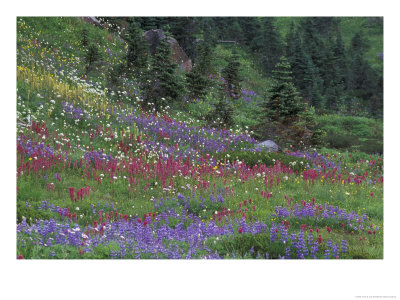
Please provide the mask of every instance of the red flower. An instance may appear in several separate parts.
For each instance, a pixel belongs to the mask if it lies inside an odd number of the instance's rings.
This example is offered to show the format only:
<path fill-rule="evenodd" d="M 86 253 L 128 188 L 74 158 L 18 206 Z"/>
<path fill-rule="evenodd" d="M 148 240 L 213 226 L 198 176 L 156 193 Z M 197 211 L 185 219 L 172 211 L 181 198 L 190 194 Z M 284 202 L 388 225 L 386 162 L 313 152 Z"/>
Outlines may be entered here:
<path fill-rule="evenodd" d="M 319 233 L 319 228 L 316 228 L 316 232 Z"/>
<path fill-rule="evenodd" d="M 310 231 L 311 234 L 313 231 L 313 229 L 308 230 Z"/>
<path fill-rule="evenodd" d="M 69 189 L 69 194 L 72 201 L 74 200 L 74 195 L 75 189 L 76 188 L 72 187 L 67 188 Z"/>
<path fill-rule="evenodd" d="M 317 240 L 319 244 L 321 244 L 323 240 L 321 236 L 322 235 L 319 235 Z"/>
<path fill-rule="evenodd" d="M 370 194 L 371 198 L 374 194 L 372 191 Z"/>
<path fill-rule="evenodd" d="M 373 232 L 374 236 L 376 233 L 375 229 Z"/>
<path fill-rule="evenodd" d="M 240 235 L 243 231 L 242 227 L 241 226 L 238 230 L 238 232 Z"/>
<path fill-rule="evenodd" d="M 354 233 L 355 232 L 351 231 L 350 234 L 353 235 Z"/>
<path fill-rule="evenodd" d="M 139 217 L 138 219 L 138 223 L 141 223 L 141 219 Z"/>
<path fill-rule="evenodd" d="M 330 233 L 332 229 L 328 226 L 327 225 L 327 229 L 328 233 Z"/>
<path fill-rule="evenodd" d="M 19 254 L 21 255 L 18 255 L 17 259 L 24 259 L 23 255 Z"/>
<path fill-rule="evenodd" d="M 372 233 L 369 229 L 368 234 L 372 234 Z"/>
<path fill-rule="evenodd" d="M 346 224 L 342 223 L 339 225 L 343 228 L 345 225 Z"/>

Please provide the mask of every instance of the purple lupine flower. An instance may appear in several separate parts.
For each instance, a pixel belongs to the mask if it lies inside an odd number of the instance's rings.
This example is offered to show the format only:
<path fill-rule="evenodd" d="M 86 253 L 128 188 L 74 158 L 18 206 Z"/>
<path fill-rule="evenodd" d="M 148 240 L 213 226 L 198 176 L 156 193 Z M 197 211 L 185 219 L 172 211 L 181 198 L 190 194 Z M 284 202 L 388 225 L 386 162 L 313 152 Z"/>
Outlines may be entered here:
<path fill-rule="evenodd" d="M 339 258 L 339 248 L 337 244 L 335 244 L 334 246 L 333 244 L 333 248 L 332 246 L 334 256 L 336 259 Z"/>
<path fill-rule="evenodd" d="M 286 259 L 290 259 L 291 250 L 290 247 L 286 247 L 285 252 L 285 257 Z"/>
<path fill-rule="evenodd" d="M 341 251 L 342 253 L 346 253 L 347 251 L 347 242 L 344 238 L 341 243 Z"/>

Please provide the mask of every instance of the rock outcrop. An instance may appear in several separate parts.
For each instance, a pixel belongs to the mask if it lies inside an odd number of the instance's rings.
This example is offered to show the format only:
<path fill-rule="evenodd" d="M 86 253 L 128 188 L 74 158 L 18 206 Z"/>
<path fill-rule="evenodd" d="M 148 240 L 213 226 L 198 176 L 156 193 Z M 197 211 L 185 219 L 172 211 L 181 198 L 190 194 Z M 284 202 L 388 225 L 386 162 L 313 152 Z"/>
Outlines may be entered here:
<path fill-rule="evenodd" d="M 270 140 L 265 140 L 267 141 L 262 142 L 257 145 L 257 148 L 262 148 L 266 150 L 268 152 L 275 152 L 279 150 L 279 149 L 278 145 L 274 142 Z"/>
<path fill-rule="evenodd" d="M 171 48 L 172 56 L 172 60 L 179 65 L 180 69 L 187 72 L 191 70 L 192 66 L 192 62 L 180 46 L 176 39 L 169 37 L 166 41 L 170 44 Z M 153 30 L 146 31 L 143 35 L 144 39 L 149 43 L 150 49 L 150 54 L 153 56 L 157 48 L 163 39 L 166 39 L 166 36 L 161 29 L 157 29 Z"/>

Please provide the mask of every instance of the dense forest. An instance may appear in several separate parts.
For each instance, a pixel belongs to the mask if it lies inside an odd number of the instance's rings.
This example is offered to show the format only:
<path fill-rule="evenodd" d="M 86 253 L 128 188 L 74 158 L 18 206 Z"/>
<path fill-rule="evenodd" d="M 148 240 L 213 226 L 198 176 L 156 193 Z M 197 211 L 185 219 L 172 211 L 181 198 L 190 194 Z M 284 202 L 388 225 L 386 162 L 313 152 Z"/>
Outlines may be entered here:
<path fill-rule="evenodd" d="M 295 87 L 304 101 L 313 106 L 318 113 L 342 113 L 352 115 L 366 115 L 382 119 L 383 111 L 383 54 L 382 50 L 383 18 L 376 17 L 362 18 L 317 17 L 291 18 L 251 17 L 136 17 L 134 18 L 102 18 L 117 26 L 125 26 L 133 22 L 143 31 L 160 28 L 169 31 L 196 65 L 199 61 L 199 44 L 204 43 L 213 49 L 219 44 L 225 43 L 239 47 L 249 55 L 261 74 L 267 79 L 271 77 L 272 71 L 281 56 L 285 56 L 290 64 Z"/>

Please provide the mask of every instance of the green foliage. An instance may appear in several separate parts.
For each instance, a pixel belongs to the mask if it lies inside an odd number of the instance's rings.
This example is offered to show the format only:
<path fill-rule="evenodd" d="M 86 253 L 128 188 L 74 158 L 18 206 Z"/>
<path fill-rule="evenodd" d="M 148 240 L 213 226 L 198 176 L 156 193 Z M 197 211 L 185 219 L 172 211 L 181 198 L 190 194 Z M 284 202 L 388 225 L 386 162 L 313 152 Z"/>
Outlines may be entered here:
<path fill-rule="evenodd" d="M 27 204 L 21 201 L 17 201 L 17 223 L 21 223 L 23 219 L 24 218 L 25 218 L 27 223 L 30 224 L 34 223 L 37 220 L 49 219 L 52 217 L 52 213 L 51 213 L 47 211 L 41 211 L 29 204 L 27 208 Z"/>
<path fill-rule="evenodd" d="M 272 77 L 273 83 L 268 92 L 268 98 L 264 104 L 264 110 L 261 116 L 260 125 L 258 129 L 262 138 L 270 137 L 282 144 L 311 145 L 319 144 L 322 132 L 316 130 L 315 117 L 315 112 L 312 108 L 308 109 L 305 104 L 300 101 L 299 95 L 293 83 L 291 75 L 291 66 L 285 57 L 281 57 L 275 68 L 272 72 Z"/>
<path fill-rule="evenodd" d="M 189 96 L 192 99 L 202 99 L 205 95 L 210 84 L 210 83 L 206 76 L 202 75 L 199 69 L 195 67 L 190 72 L 186 74 L 186 79 Z"/>
<path fill-rule="evenodd" d="M 101 59 L 101 55 L 99 51 L 99 45 L 92 43 L 90 43 L 87 50 L 85 60 L 86 58 L 86 73 L 89 73 L 100 59 Z"/>
<path fill-rule="evenodd" d="M 146 108 L 150 108 L 152 106 L 156 111 L 160 111 L 162 106 L 166 106 L 167 103 L 178 102 L 180 101 L 185 92 L 185 88 L 183 76 L 179 72 L 177 65 L 172 61 L 170 44 L 168 42 L 169 37 L 167 32 L 165 39 L 163 39 L 158 47 L 154 56 L 152 59 L 150 68 L 144 73 L 143 80 L 144 100 L 141 105 Z"/>
<path fill-rule="evenodd" d="M 107 73 L 107 84 L 109 91 L 109 92 L 114 91 L 114 92 L 120 90 L 122 86 L 122 79 L 126 69 L 125 64 L 119 63 L 121 64 L 116 64 L 110 67 Z M 118 92 L 117 95 L 119 95 Z"/>
<path fill-rule="evenodd" d="M 168 25 L 170 26 L 170 30 L 173 36 L 178 42 L 179 44 L 188 56 L 193 59 L 197 56 L 196 49 L 196 35 L 199 31 L 198 21 L 197 18 L 189 17 L 168 17 Z"/>
<path fill-rule="evenodd" d="M 126 62 L 128 73 L 132 73 L 138 76 L 143 69 L 147 67 L 148 62 L 147 61 L 147 54 L 149 50 L 147 45 L 143 38 L 143 32 L 138 26 L 135 22 L 131 22 L 128 27 L 127 32 L 124 36 L 124 38 L 127 42 L 128 48 L 126 56 Z"/>
<path fill-rule="evenodd" d="M 383 153 L 383 125 L 382 121 L 363 117 L 347 116 L 331 115 L 317 116 L 317 127 L 323 130 L 327 133 L 323 138 L 324 141 L 328 147 L 339 149 L 358 149 L 361 151 L 368 153 Z"/>
<path fill-rule="evenodd" d="M 234 109 L 232 104 L 220 91 L 219 96 L 219 98 L 216 105 L 215 104 L 215 109 L 206 115 L 205 118 L 209 126 L 220 128 L 228 128 L 232 126 L 233 124 L 233 119 Z M 220 90 L 222 90 L 221 87 Z"/>
<path fill-rule="evenodd" d="M 275 25 L 275 18 L 262 18 L 260 21 L 260 26 L 254 25 L 252 26 L 256 28 L 254 39 L 250 42 L 250 47 L 257 57 L 257 60 L 260 61 L 266 76 L 270 76 L 273 69 L 279 60 L 283 53 L 283 41 L 279 31 Z"/>
<path fill-rule="evenodd" d="M 198 44 L 197 49 L 197 61 L 193 69 L 188 73 L 186 73 L 186 81 L 190 99 L 203 99 L 208 89 L 212 83 L 208 76 L 213 72 L 214 67 L 213 66 L 212 51 L 211 44 L 203 42 Z"/>
<path fill-rule="evenodd" d="M 83 28 L 81 32 L 81 46 L 84 48 L 89 46 L 89 32 L 87 28 Z"/>
<path fill-rule="evenodd" d="M 206 42 L 202 42 L 198 44 L 197 49 L 197 54 L 198 52 L 195 69 L 196 67 L 202 75 L 207 76 L 212 73 L 214 72 L 214 63 L 213 54 L 214 50 L 209 42 L 208 41 Z"/>
<path fill-rule="evenodd" d="M 226 81 L 225 86 L 226 93 L 230 98 L 235 99 L 239 98 L 240 94 L 240 84 L 241 80 L 239 72 L 240 65 L 239 58 L 237 54 L 233 53 L 228 62 L 228 64 L 222 71 L 222 75 L 225 80 Z"/>

